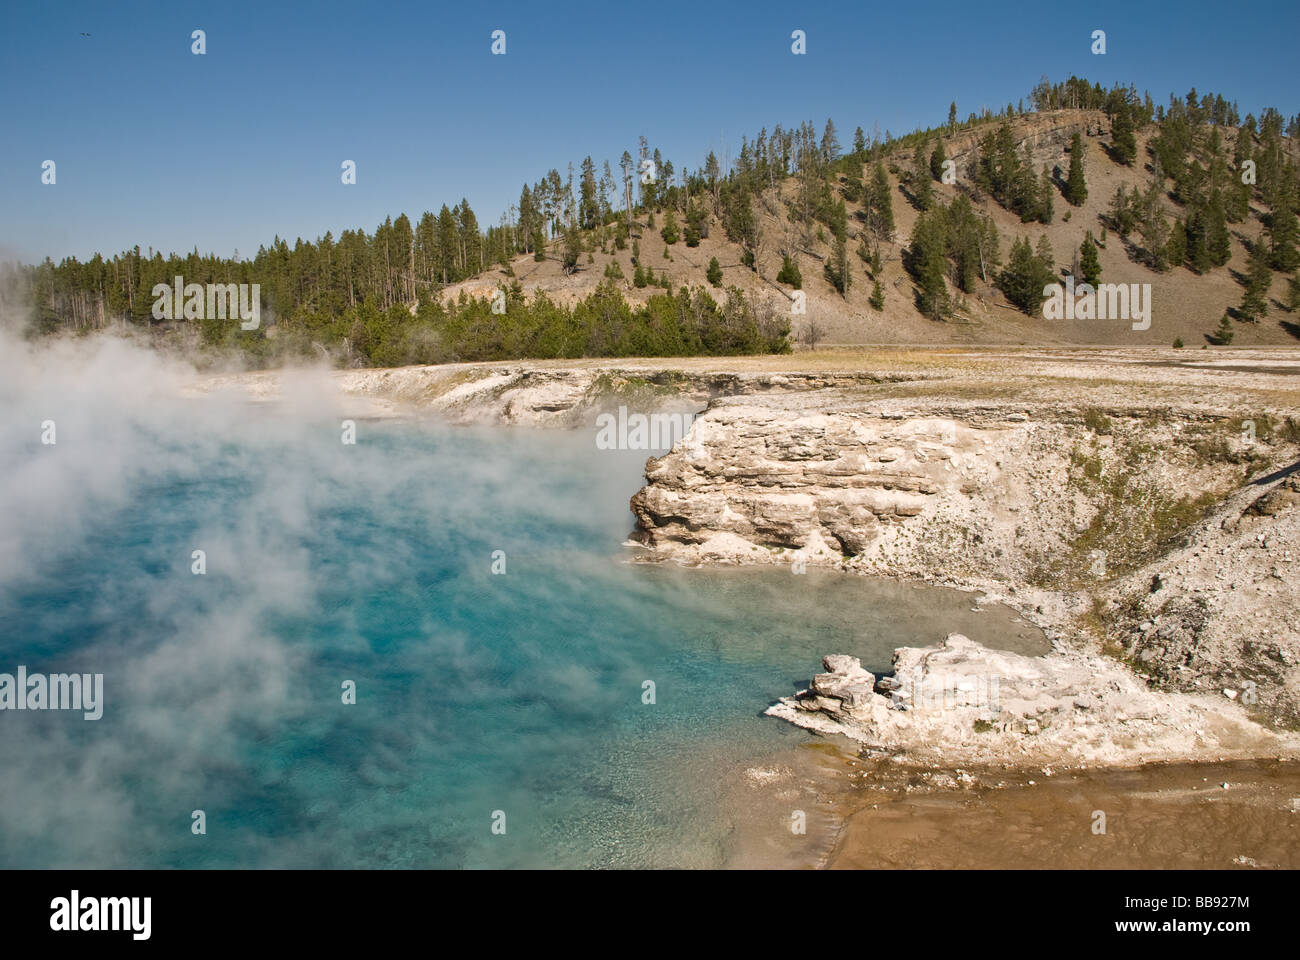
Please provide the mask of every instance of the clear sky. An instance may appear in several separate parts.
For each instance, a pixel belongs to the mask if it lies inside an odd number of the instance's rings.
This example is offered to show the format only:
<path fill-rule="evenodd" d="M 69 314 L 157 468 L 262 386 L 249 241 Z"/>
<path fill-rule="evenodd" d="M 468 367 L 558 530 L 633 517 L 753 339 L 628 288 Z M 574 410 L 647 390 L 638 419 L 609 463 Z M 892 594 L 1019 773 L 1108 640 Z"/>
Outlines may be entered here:
<path fill-rule="evenodd" d="M 84 257 L 133 247 L 248 255 L 278 234 L 291 242 L 350 227 L 371 230 L 388 215 L 419 213 L 468 198 L 482 225 L 494 223 L 527 183 L 589 155 L 613 163 L 643 135 L 679 168 L 700 166 L 709 149 L 735 157 L 742 134 L 833 117 L 846 146 L 856 125 L 899 133 L 944 121 L 952 99 L 962 116 L 1024 97 L 1041 76 L 1133 83 L 1161 102 L 1194 86 L 1238 100 L 1243 115 L 1271 104 L 1288 116 L 1300 111 L 1300 4 L 1293 0 L 1228 3 L 867 2 L 654 2 L 404 3 L 96 2 L 10 4 L 0 21 L 0 258 Z M 1090 54 L 1092 30 L 1107 31 L 1107 54 Z M 342 161 L 357 162 L 357 184 L 340 184 Z M 506 30 L 506 55 L 489 52 L 494 29 Z M 190 53 L 194 29 L 206 30 L 206 55 Z M 791 54 L 794 29 L 807 33 L 807 54 Z M 57 184 L 40 183 L 44 160 L 56 161 Z"/>

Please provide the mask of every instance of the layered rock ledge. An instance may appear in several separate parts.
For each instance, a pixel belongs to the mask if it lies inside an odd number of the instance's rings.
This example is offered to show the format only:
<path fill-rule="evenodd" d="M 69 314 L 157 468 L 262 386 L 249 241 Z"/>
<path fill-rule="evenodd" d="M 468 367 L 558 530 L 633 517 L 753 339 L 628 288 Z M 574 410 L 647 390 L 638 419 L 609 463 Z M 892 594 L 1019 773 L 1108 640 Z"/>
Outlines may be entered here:
<path fill-rule="evenodd" d="M 821 734 L 845 736 L 868 748 L 903 754 L 912 761 L 975 764 L 1054 764 L 1084 766 L 1124 766 L 1176 756 L 1185 759 L 1222 759 L 1296 752 L 1298 741 L 1294 734 L 1276 734 L 1260 727 L 1237 705 L 1222 698 L 1155 692 L 1123 666 L 1099 657 L 1061 651 L 1037 658 L 986 648 L 960 634 L 950 634 L 934 647 L 896 649 L 891 674 L 876 678 L 854 656 L 832 655 L 823 658 L 824 673 L 816 675 L 807 689 L 770 707 L 765 713 Z"/>
<path fill-rule="evenodd" d="M 1300 424 L 1277 409 L 1217 410 L 1195 403 L 1133 403 L 1083 408 L 1058 403 L 830 395 L 729 396 L 713 401 L 678 445 L 646 466 L 646 485 L 630 500 L 644 559 L 686 562 L 819 564 L 859 572 L 983 589 L 1045 628 L 1059 647 L 1109 654 L 1160 687 L 1236 697 L 1270 726 L 1300 727 L 1300 479 Z"/>

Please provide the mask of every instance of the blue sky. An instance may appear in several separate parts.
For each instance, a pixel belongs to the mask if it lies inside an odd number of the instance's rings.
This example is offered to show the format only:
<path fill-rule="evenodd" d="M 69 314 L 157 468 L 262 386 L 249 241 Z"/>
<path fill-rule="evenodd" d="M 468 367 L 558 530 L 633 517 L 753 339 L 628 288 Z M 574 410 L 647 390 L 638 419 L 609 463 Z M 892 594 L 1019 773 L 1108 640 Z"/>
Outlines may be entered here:
<path fill-rule="evenodd" d="M 1246 4 L 1026 3 L 700 3 L 346 3 L 318 0 L 312 3 L 31 3 L 11 6 L 0 23 L 0 258 L 84 257 L 131 247 L 250 255 L 277 234 L 292 241 L 350 227 L 371 230 L 388 215 L 420 213 L 467 197 L 483 225 L 495 222 L 526 182 L 589 155 L 614 162 L 643 135 L 677 166 L 698 167 L 709 149 L 735 156 L 743 133 L 832 116 L 846 145 L 855 126 L 900 132 L 943 121 L 954 98 L 962 115 L 1016 101 L 1044 74 L 1057 81 L 1074 73 L 1105 84 L 1131 81 L 1161 101 L 1194 85 L 1238 100 L 1243 114 L 1272 104 L 1288 116 L 1300 110 L 1299 5 L 1292 0 Z M 1095 57 L 1089 50 L 1092 29 L 1107 30 L 1108 53 Z M 796 27 L 807 32 L 807 55 L 792 55 L 790 34 Z M 506 30 L 507 55 L 490 55 L 490 33 Z M 340 184 L 340 163 L 357 162 L 357 185 Z M 189 52 L 194 28 L 206 30 L 206 55 Z M 57 162 L 57 184 L 41 185 L 41 163 Z"/>

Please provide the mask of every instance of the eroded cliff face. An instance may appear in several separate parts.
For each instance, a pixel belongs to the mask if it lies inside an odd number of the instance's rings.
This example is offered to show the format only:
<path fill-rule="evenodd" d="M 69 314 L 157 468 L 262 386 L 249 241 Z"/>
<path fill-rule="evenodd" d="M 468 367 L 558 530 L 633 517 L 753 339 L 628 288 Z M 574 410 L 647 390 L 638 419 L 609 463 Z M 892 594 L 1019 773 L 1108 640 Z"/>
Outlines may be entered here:
<path fill-rule="evenodd" d="M 646 465 L 647 485 L 632 500 L 637 540 L 659 554 L 687 560 L 788 561 L 846 564 L 892 574 L 971 577 L 1059 586 L 1062 580 L 1095 584 L 1158 553 L 1159 540 L 1176 534 L 1180 525 L 1242 482 L 1242 464 L 1266 450 L 1262 442 L 1249 449 L 1233 437 L 1231 421 L 1165 408 L 1105 412 L 1008 405 L 937 405 L 905 407 L 898 401 L 824 407 L 780 397 L 716 401 L 675 449 Z"/>
<path fill-rule="evenodd" d="M 853 557 L 864 563 L 906 564 L 924 543 L 963 528 L 981 553 L 994 551 L 998 521 L 1009 514 L 1004 498 L 1011 458 L 1022 458 L 1035 437 L 1023 414 L 998 414 L 966 419 L 885 411 L 822 413 L 736 402 L 713 405 L 676 449 L 647 465 L 647 485 L 631 501 L 637 520 L 636 538 L 645 545 L 686 559 L 781 560 L 785 551 L 822 563 Z"/>
<path fill-rule="evenodd" d="M 715 401 L 672 452 L 647 462 L 646 485 L 630 501 L 637 522 L 632 538 L 648 549 L 647 560 L 834 565 L 850 570 L 983 587 L 1040 614 L 1065 637 L 1082 623 L 1107 650 L 1162 686 L 1234 697 L 1270 725 L 1295 726 L 1300 719 L 1300 577 L 1300 496 L 1292 495 L 1284 467 L 1300 458 L 1293 427 L 1259 414 L 1260 436 L 1245 433 L 1237 418 L 1170 406 L 1073 409 L 1048 405 L 863 402 L 804 397 L 731 398 Z"/>

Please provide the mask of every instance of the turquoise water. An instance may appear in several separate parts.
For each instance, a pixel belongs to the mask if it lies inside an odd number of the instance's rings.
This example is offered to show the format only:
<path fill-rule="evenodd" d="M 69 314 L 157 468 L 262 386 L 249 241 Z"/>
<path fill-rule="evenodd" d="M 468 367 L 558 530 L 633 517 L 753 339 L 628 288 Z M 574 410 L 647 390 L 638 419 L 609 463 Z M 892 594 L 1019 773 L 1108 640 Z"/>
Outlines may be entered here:
<path fill-rule="evenodd" d="M 994 645 L 1026 649 L 1038 641 L 1005 611 L 970 612 L 970 596 L 816 571 L 797 577 L 784 568 L 703 570 L 627 563 L 628 497 L 640 486 L 645 454 L 597 451 L 592 432 L 451 428 L 422 422 L 360 421 L 356 446 L 340 444 L 339 423 L 249 407 L 195 423 L 183 407 L 160 419 L 141 417 L 98 432 L 94 458 L 76 457 L 93 432 L 67 427 L 53 450 L 8 437 L 6 455 L 20 468 L 45 455 L 39 478 L 61 500 L 33 521 L 11 512 L 3 555 L 23 563 L 0 563 L 0 670 L 103 672 L 105 713 L 98 722 L 61 712 L 0 713 L 0 867 L 296 867 L 715 866 L 726 862 L 740 811 L 719 801 L 722 782 L 810 736 L 760 712 L 804 683 L 826 652 L 846 651 L 883 670 L 895 645 L 932 642 L 954 628 Z M 206 835 L 190 830 L 195 809 L 206 814 Z M 196 548 L 206 552 L 206 574 L 191 572 Z M 492 574 L 493 551 L 505 551 L 505 574 Z M 342 703 L 345 680 L 356 683 L 356 704 Z M 492 833 L 495 811 L 505 813 L 505 833 Z M 655 703 L 642 703 L 645 681 L 654 682 Z"/>

